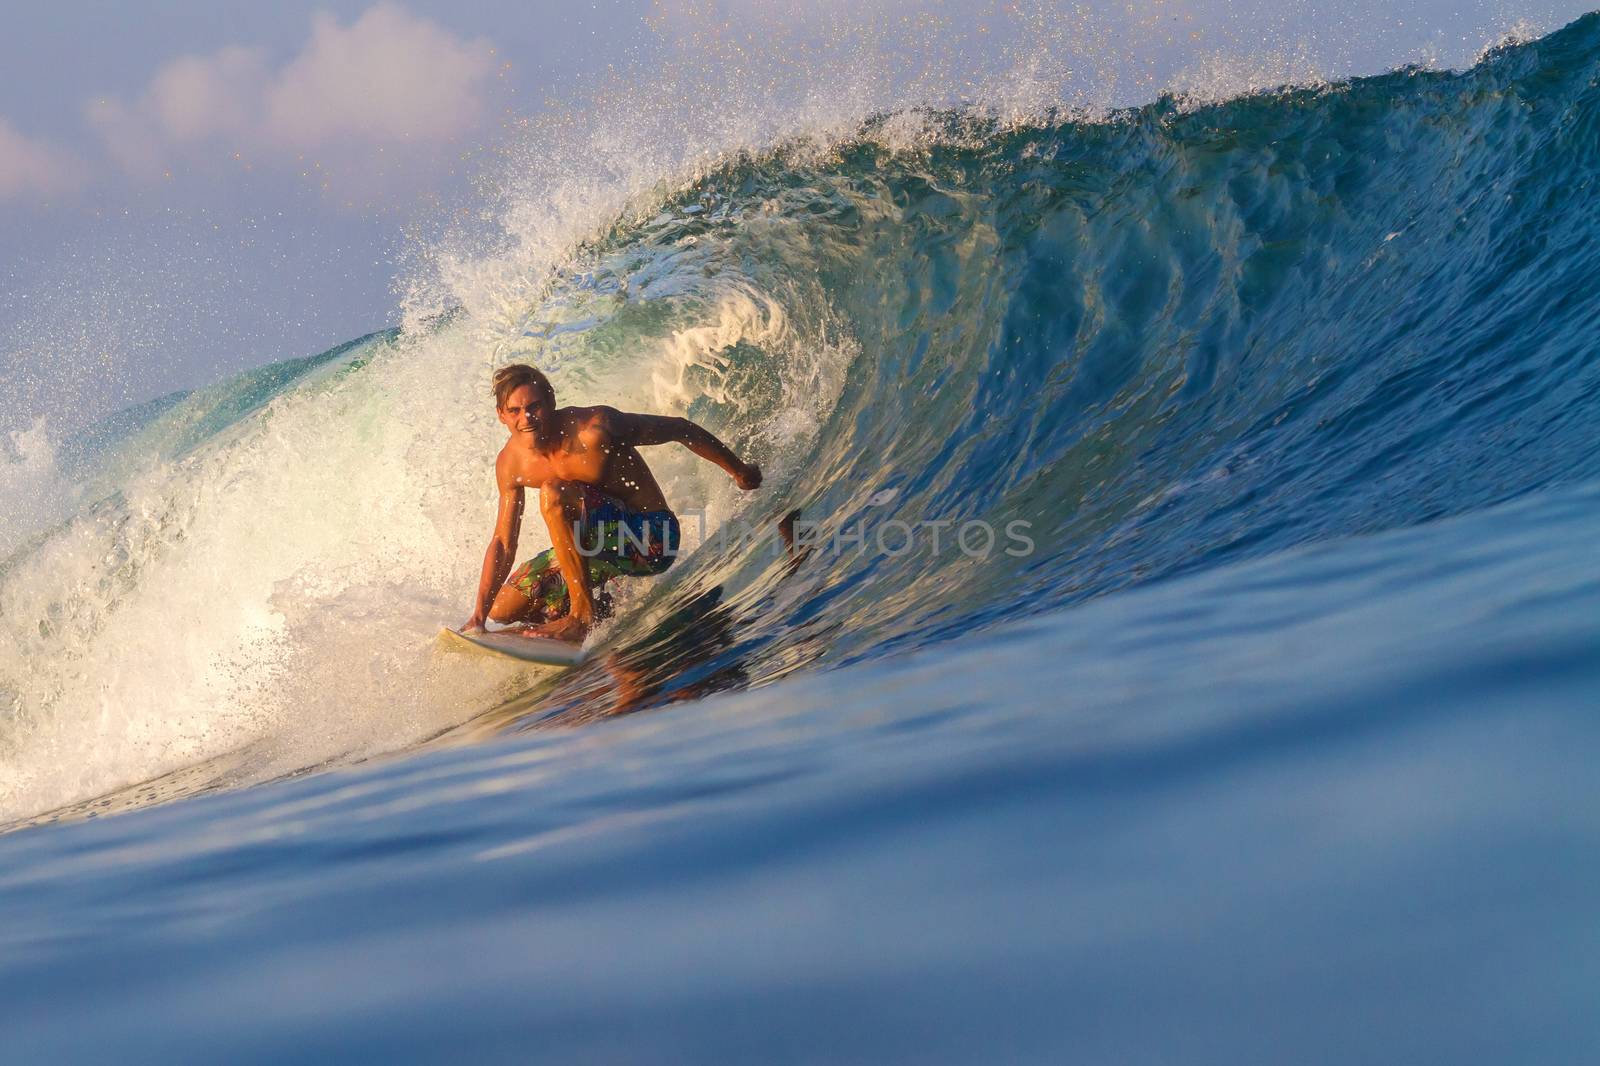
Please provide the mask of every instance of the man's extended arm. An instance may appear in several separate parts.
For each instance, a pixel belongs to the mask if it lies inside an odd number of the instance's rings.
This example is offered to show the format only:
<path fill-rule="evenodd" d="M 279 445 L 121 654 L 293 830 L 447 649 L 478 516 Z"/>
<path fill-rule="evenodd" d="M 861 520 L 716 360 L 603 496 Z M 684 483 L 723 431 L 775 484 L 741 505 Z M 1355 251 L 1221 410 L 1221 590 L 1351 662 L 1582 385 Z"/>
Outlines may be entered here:
<path fill-rule="evenodd" d="M 486 551 L 473 616 L 462 628 L 466 630 L 483 627 L 495 597 L 511 568 L 520 530 L 520 523 L 524 505 L 524 489 L 513 482 L 502 481 L 495 531 Z M 497 479 L 501 476 L 497 465 Z"/>
<path fill-rule="evenodd" d="M 696 455 L 713 463 L 730 475 L 741 489 L 752 490 L 761 486 L 762 475 L 758 466 L 744 462 L 710 432 L 687 418 L 616 412 L 611 418 L 611 432 L 619 443 L 636 446 L 681 443 Z"/>

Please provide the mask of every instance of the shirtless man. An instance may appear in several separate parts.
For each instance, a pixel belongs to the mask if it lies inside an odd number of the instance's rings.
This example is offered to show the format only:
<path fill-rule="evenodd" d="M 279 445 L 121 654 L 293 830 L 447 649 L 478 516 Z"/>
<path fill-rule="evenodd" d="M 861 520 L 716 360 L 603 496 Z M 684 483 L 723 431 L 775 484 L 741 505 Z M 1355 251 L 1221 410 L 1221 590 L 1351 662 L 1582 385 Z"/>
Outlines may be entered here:
<path fill-rule="evenodd" d="M 495 462 L 500 504 L 494 534 L 485 556 L 474 613 L 462 630 L 482 629 L 486 618 L 499 623 L 534 623 L 528 634 L 580 642 L 609 601 L 602 586 L 616 576 L 658 574 L 672 564 L 679 543 L 679 523 L 637 447 L 677 442 L 726 471 L 743 491 L 758 489 L 763 476 L 757 465 L 745 463 L 708 431 L 684 418 L 625 413 L 606 406 L 556 408 L 553 389 L 543 374 L 529 365 L 513 364 L 496 371 L 493 381 L 499 419 L 511 435 Z M 553 547 L 527 561 L 509 576 L 528 487 L 540 490 L 540 507 Z"/>

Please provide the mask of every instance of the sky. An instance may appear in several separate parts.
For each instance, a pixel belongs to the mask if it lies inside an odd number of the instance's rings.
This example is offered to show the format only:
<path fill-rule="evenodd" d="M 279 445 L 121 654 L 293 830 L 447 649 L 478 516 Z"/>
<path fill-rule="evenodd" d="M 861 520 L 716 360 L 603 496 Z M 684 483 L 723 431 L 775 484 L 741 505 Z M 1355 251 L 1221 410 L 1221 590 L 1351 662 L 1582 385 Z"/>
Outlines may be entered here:
<path fill-rule="evenodd" d="M 1230 92 L 1302 79 L 1380 72 L 1408 62 L 1461 67 L 1504 33 L 1548 33 L 1586 11 L 1585 3 L 1497 0 L 1314 3 L 1171 0 L 965 2 L 632 0 L 604 3 L 288 0 L 273 4 L 165 0 L 137 5 L 65 0 L 49 5 L 13 5 L 0 46 L 0 436 L 46 411 L 61 419 L 65 396 L 94 414 L 277 360 L 306 355 L 399 321 L 397 288 L 432 239 L 456 220 L 487 212 L 511 142 L 537 152 L 537 119 L 559 110 L 572 115 L 620 88 L 704 97 L 690 102 L 703 115 L 825 95 L 849 81 L 874 105 L 984 98 L 1029 85 L 1035 99 L 1138 104 L 1169 88 Z M 90 398 L 62 381 L 103 381 Z"/>

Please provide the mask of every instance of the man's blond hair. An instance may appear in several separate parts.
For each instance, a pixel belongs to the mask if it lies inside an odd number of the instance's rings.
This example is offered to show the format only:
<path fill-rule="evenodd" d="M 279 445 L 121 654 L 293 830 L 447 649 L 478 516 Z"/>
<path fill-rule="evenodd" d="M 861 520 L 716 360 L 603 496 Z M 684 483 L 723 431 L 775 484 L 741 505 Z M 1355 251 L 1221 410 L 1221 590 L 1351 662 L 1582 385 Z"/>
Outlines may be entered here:
<path fill-rule="evenodd" d="M 511 364 L 495 370 L 492 385 L 498 409 L 503 410 L 511 393 L 524 385 L 531 385 L 545 402 L 545 406 L 554 407 L 555 399 L 553 388 L 545 375 L 534 367 L 524 364 Z"/>

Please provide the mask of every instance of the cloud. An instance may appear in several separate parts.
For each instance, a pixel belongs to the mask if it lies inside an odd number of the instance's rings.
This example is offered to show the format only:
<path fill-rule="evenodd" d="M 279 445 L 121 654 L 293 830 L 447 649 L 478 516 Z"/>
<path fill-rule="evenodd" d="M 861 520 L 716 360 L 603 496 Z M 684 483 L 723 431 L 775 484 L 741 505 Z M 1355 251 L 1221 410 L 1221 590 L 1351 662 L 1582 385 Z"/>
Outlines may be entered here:
<path fill-rule="evenodd" d="M 487 39 L 463 39 L 435 23 L 388 3 L 379 3 L 346 27 L 327 12 L 313 15 L 309 40 L 297 55 L 275 67 L 264 49 L 232 45 L 209 55 L 181 57 L 160 69 L 137 99 L 102 98 L 86 105 L 87 118 L 103 139 L 109 155 L 131 173 L 152 177 L 219 147 L 257 163 L 296 163 L 309 154 L 326 151 L 349 161 L 394 146 L 440 145 L 479 125 L 487 113 L 486 88 L 494 72 L 493 49 Z"/>
<path fill-rule="evenodd" d="M 246 134 L 259 120 L 259 102 L 271 81 L 265 50 L 234 46 L 225 48 L 209 57 L 182 57 L 156 73 L 145 96 L 148 113 L 162 134 L 175 141 L 194 141 L 217 135 Z"/>
<path fill-rule="evenodd" d="M 484 112 L 483 84 L 492 73 L 492 51 L 487 40 L 463 41 L 430 21 L 410 16 L 400 8 L 385 4 L 372 8 L 346 29 L 328 14 L 314 16 L 312 38 L 303 52 L 282 70 L 267 99 L 267 133 L 286 147 L 313 148 L 346 136 L 393 142 L 409 139 L 441 140 L 476 122 Z"/>
<path fill-rule="evenodd" d="M 76 191 L 83 186 L 85 177 L 81 163 L 69 154 L 44 142 L 30 139 L 20 133 L 5 117 L 0 117 L 0 200 L 30 196 L 48 197 Z"/>

